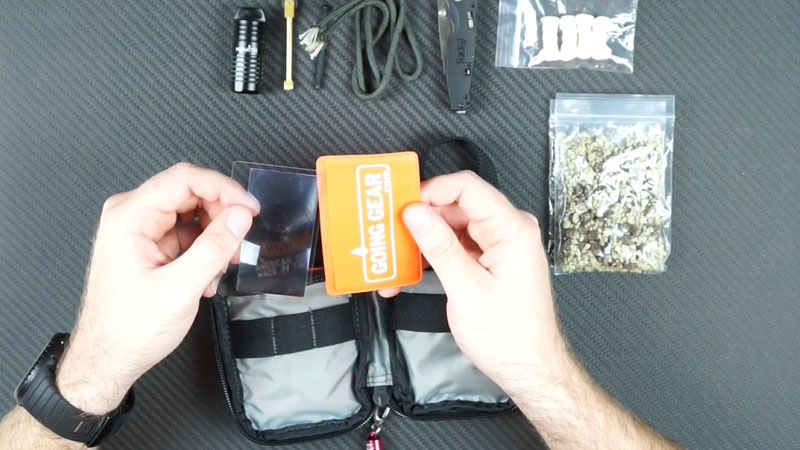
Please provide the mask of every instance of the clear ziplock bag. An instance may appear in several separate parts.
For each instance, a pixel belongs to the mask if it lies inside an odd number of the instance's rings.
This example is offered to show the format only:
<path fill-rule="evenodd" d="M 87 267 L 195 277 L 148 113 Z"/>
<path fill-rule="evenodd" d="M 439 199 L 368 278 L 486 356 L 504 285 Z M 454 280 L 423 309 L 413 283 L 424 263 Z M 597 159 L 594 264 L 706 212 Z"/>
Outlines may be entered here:
<path fill-rule="evenodd" d="M 496 55 L 496 67 L 569 69 L 582 68 L 605 71 L 627 73 L 633 73 L 634 40 L 638 0 L 500 0 L 499 5 Z"/>
<path fill-rule="evenodd" d="M 664 272 L 670 251 L 671 205 L 672 194 L 671 174 L 674 122 L 674 96 L 559 94 L 550 104 L 550 248 L 555 274 L 578 272 L 619 272 L 652 273 Z"/>

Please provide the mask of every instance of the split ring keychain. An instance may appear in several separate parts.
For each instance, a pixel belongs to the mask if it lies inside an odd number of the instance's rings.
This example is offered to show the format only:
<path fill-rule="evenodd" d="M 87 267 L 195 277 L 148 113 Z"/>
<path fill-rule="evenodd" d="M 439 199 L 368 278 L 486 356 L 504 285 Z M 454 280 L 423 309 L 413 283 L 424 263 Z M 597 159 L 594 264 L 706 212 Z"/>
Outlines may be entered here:
<path fill-rule="evenodd" d="M 380 408 L 376 407 L 372 415 L 372 420 L 373 422 L 370 428 L 370 432 L 366 444 L 366 450 L 384 450 L 379 434 L 382 430 L 382 425 L 391 411 L 389 407 L 385 408 L 381 414 Z"/>

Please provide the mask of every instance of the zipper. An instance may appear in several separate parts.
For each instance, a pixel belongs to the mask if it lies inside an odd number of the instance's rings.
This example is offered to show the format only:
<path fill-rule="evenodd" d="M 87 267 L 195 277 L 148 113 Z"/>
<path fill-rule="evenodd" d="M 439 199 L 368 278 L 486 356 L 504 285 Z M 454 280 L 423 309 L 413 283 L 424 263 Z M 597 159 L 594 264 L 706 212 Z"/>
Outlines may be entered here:
<path fill-rule="evenodd" d="M 373 419 L 373 414 L 371 414 L 354 428 L 330 433 L 318 436 L 306 438 L 302 438 L 288 439 L 279 443 L 269 443 L 258 440 L 250 435 L 238 419 L 234 410 L 232 402 L 232 395 L 228 386 L 224 371 L 224 367 L 220 351 L 219 340 L 217 329 L 217 321 L 214 312 L 214 306 L 209 301 L 209 308 L 212 332 L 212 342 L 214 349 L 215 360 L 217 366 L 220 384 L 222 385 L 229 412 L 234 422 L 241 433 L 251 441 L 260 445 L 281 445 L 305 443 L 334 437 L 358 431 L 368 425 Z"/>
<path fill-rule="evenodd" d="M 442 421 L 472 419 L 493 417 L 505 415 L 510 413 L 517 409 L 516 405 L 509 409 L 501 412 L 467 416 L 455 416 L 438 418 L 422 417 L 412 417 L 400 412 L 395 401 L 388 396 L 388 389 L 384 386 L 374 387 L 373 396 L 373 403 L 376 404 L 371 417 L 372 423 L 366 443 L 366 450 L 383 450 L 382 440 L 380 434 L 390 413 L 394 413 L 400 417 L 414 421 Z M 390 402 L 393 406 L 388 406 Z"/>
<path fill-rule="evenodd" d="M 375 407 L 372 417 L 373 422 L 370 435 L 367 442 L 367 449 L 381 449 L 379 433 L 380 433 L 387 417 L 391 413 L 408 420 L 417 421 L 430 421 L 428 422 L 441 421 L 479 419 L 502 416 L 513 412 L 518 409 L 516 405 L 504 411 L 489 413 L 457 416 L 441 417 L 437 418 L 433 417 L 412 417 L 401 412 L 396 402 L 392 397 L 387 386 L 377 386 L 373 388 L 372 400 Z M 373 443 L 371 448 L 369 443 L 377 441 L 377 445 Z"/>
<path fill-rule="evenodd" d="M 212 331 L 212 344 L 214 348 L 215 359 L 218 371 L 220 383 L 221 383 L 230 414 L 241 433 L 247 437 L 252 442 L 260 444 L 261 443 L 247 433 L 237 418 L 232 404 L 231 395 L 224 372 L 224 368 L 220 351 L 219 340 L 217 329 L 217 321 L 214 312 L 214 305 L 209 301 L 209 308 Z"/>
<path fill-rule="evenodd" d="M 414 421 L 427 421 L 431 422 L 442 421 L 463 420 L 478 419 L 497 417 L 509 414 L 517 410 L 518 408 L 516 405 L 507 410 L 498 412 L 470 415 L 466 415 L 442 417 L 437 418 L 435 417 L 413 417 L 400 412 L 397 407 L 390 406 L 389 409 L 395 414 L 405 419 L 408 419 Z"/>
<path fill-rule="evenodd" d="M 403 413 L 396 401 L 389 395 L 387 386 L 377 387 L 373 397 L 373 402 L 380 408 L 385 407 L 395 414 L 403 418 L 415 421 L 439 421 L 462 420 L 489 418 L 508 414 L 518 409 L 516 404 L 507 410 L 496 412 L 465 415 L 467 414 L 444 417 L 413 417 Z M 377 388 L 386 392 L 386 396 L 378 396 Z M 375 400 L 379 398 L 381 399 L 386 398 L 387 400 L 381 405 Z"/>

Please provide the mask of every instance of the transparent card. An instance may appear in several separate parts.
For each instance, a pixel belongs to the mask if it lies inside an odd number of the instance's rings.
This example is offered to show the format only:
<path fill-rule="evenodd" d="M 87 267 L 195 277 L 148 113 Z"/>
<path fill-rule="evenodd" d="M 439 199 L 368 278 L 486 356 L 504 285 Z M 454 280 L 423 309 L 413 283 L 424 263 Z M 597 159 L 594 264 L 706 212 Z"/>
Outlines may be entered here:
<path fill-rule="evenodd" d="M 255 294 L 268 293 L 303 297 L 309 272 L 309 262 L 313 259 L 318 230 L 317 223 L 317 187 L 316 176 L 313 170 L 241 162 L 235 162 L 232 177 L 246 187 L 260 202 L 261 210 L 242 244 L 236 283 L 236 292 Z"/>

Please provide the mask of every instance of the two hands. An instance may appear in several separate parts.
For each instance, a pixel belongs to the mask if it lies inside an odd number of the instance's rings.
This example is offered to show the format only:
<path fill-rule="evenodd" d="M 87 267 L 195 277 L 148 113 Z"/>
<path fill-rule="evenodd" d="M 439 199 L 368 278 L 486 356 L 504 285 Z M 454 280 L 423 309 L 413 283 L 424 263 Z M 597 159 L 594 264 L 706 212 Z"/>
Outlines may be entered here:
<path fill-rule="evenodd" d="M 422 202 L 405 208 L 403 220 L 443 285 L 448 298 L 447 313 L 450 328 L 460 349 L 482 371 L 509 394 L 551 448 L 674 448 L 672 444 L 627 412 L 593 381 L 569 351 L 559 327 L 550 283 L 549 270 L 537 221 L 531 214 L 517 209 L 498 191 L 469 171 L 433 178 L 422 185 Z M 233 180 L 216 172 L 182 163 L 153 177 L 137 189 L 111 197 L 104 205 L 88 275 L 82 311 L 56 375 L 56 383 L 64 399 L 87 413 L 103 414 L 117 407 L 135 381 L 174 350 L 185 337 L 197 313 L 200 296 L 212 297 L 228 264 L 237 262 L 240 245 L 260 207 L 257 201 Z M 53 435 L 18 407 L 0 425 L 0 444 L 14 442 L 22 448 L 80 448 Z M 380 294 L 391 298 L 399 290 L 384 290 Z"/>
<path fill-rule="evenodd" d="M 200 296 L 212 297 L 228 263 L 237 263 L 239 245 L 259 210 L 258 202 L 236 182 L 219 173 L 185 164 L 180 164 L 154 177 L 135 190 L 110 197 L 104 206 L 93 251 L 81 314 L 57 374 L 57 385 L 67 401 L 89 413 L 102 414 L 116 407 L 136 380 L 175 349 L 187 333 L 197 313 Z M 437 273 L 448 296 L 448 319 L 455 338 L 462 351 L 486 374 L 513 396 L 514 382 L 531 378 L 538 370 L 550 367 L 553 359 L 566 355 L 553 304 L 547 263 L 535 217 L 514 207 L 501 193 L 470 172 L 437 177 L 423 184 L 421 203 L 407 207 L 403 218 L 426 258 Z M 390 297 L 399 291 L 389 289 L 381 294 Z"/>

